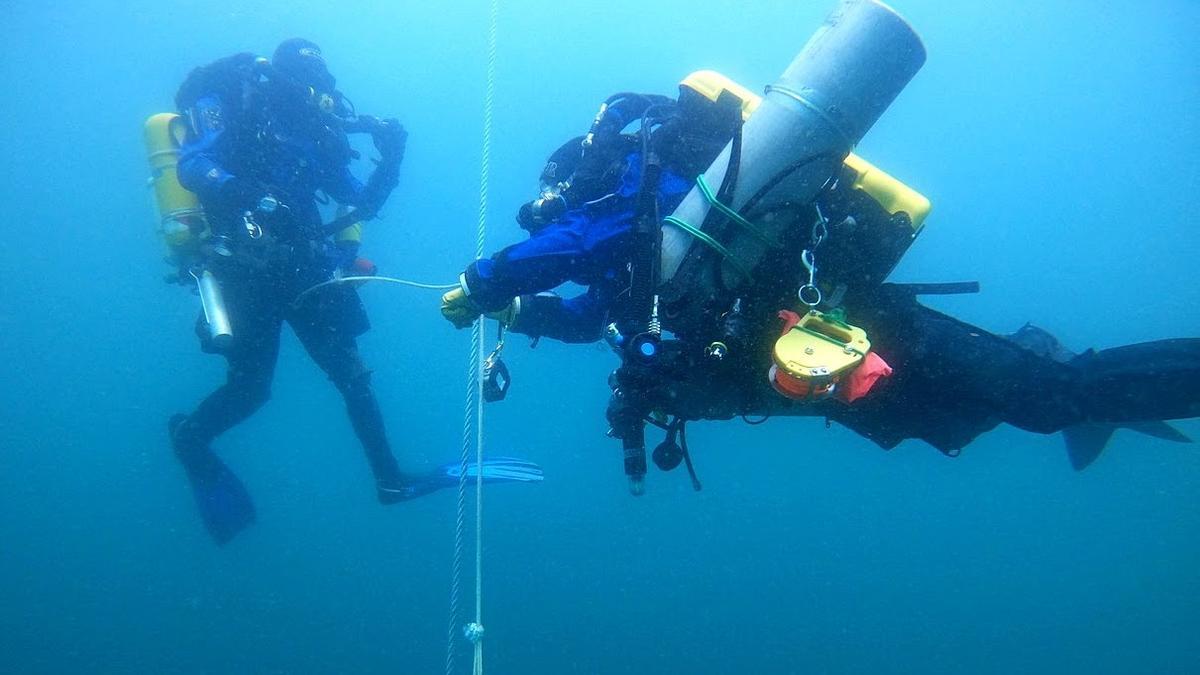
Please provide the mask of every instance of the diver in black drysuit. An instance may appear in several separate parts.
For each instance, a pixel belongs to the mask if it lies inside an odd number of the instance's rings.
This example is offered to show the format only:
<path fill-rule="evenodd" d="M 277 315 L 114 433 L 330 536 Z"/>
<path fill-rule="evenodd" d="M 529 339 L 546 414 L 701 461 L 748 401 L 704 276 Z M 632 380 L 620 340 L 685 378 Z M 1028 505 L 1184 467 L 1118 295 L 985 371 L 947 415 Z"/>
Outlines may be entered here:
<path fill-rule="evenodd" d="M 870 336 L 872 350 L 895 370 L 891 377 L 881 379 L 868 395 L 850 404 L 835 400 L 808 402 L 783 397 L 771 387 L 764 374 L 771 364 L 770 347 L 778 333 L 776 321 L 761 328 L 768 337 L 747 362 L 712 375 L 685 369 L 670 386 L 651 391 L 649 404 L 688 419 L 716 419 L 760 415 L 819 416 L 841 423 L 888 450 L 907 438 L 921 439 L 946 454 L 955 455 L 979 435 L 1003 422 L 1030 432 L 1048 434 L 1084 424 L 1117 425 L 1200 416 L 1200 339 L 1172 339 L 1086 352 L 1063 363 L 1004 336 L 998 336 L 922 305 L 911 289 L 901 284 L 884 284 L 870 294 L 847 304 L 847 315 Z"/>
<path fill-rule="evenodd" d="M 322 191 L 341 204 L 356 207 L 359 219 L 373 218 L 396 185 L 407 134 L 395 120 L 377 121 L 370 130 L 381 158 L 365 185 L 352 176 L 348 168 L 353 157 L 344 126 L 347 108 L 316 44 L 298 38 L 283 42 L 273 56 L 268 77 L 251 55 L 237 55 L 195 72 L 181 89 L 177 104 L 191 123 L 178 166 L 181 184 L 199 196 L 214 236 L 199 262 L 217 277 L 233 329 L 232 343 L 220 352 L 228 361 L 227 382 L 206 398 L 192 414 L 175 416 L 170 423 L 173 444 L 190 477 L 206 525 L 217 540 L 223 543 L 255 519 L 247 492 L 210 449 L 211 440 L 248 418 L 268 400 L 278 354 L 281 324 L 290 323 L 306 350 L 343 395 L 349 416 L 376 479 L 379 501 L 389 503 L 406 497 L 405 480 L 390 449 L 378 403 L 370 385 L 370 372 L 358 353 L 356 338 L 369 329 L 368 318 L 354 288 L 341 284 L 296 300 L 303 290 L 330 279 L 336 269 L 352 265 L 354 254 L 332 243 L 317 208 L 316 193 Z M 205 350 L 215 352 L 202 313 L 197 328 Z"/>
<path fill-rule="evenodd" d="M 889 449 L 905 438 L 919 438 L 952 455 L 983 432 L 1003 422 L 1028 431 L 1047 434 L 1085 424 L 1117 425 L 1200 416 L 1200 339 L 1170 339 L 1086 352 L 1064 363 L 1040 354 L 1008 337 L 997 336 L 919 304 L 903 286 L 883 285 L 870 304 L 853 314 L 872 337 L 873 349 L 895 368 L 894 376 L 883 381 L 876 392 L 856 403 L 836 409 L 830 417 Z"/>
<path fill-rule="evenodd" d="M 924 440 L 947 454 L 954 454 L 980 434 L 1003 422 L 1037 433 L 1050 433 L 1083 424 L 1122 424 L 1200 416 L 1200 339 L 1167 340 L 1087 353 L 1064 362 L 920 305 L 911 286 L 863 282 L 855 275 L 842 305 L 852 323 L 867 330 L 873 350 L 894 368 L 893 376 L 880 381 L 868 396 L 849 404 L 834 400 L 796 401 L 780 395 L 768 382 L 772 346 L 779 334 L 778 309 L 794 306 L 801 245 L 778 256 L 783 263 L 760 288 L 750 290 L 741 333 L 748 337 L 720 361 L 705 357 L 705 346 L 724 336 L 710 328 L 672 327 L 668 309 L 662 322 L 677 338 L 663 341 L 663 356 L 631 386 L 616 373 L 609 418 L 615 436 L 623 437 L 653 411 L 691 420 L 769 415 L 822 416 L 843 424 L 887 449 L 910 437 Z M 530 204 L 544 213 L 553 205 L 552 217 L 536 222 L 526 204 L 516 218 L 530 238 L 470 264 L 460 276 L 460 287 L 443 297 L 442 314 L 459 329 L 468 326 L 482 313 L 501 320 L 514 332 L 571 342 L 597 342 L 624 312 L 634 251 L 632 240 L 644 148 L 651 147 L 664 161 L 656 195 L 658 214 L 670 214 L 729 138 L 732 127 L 688 114 L 682 97 L 677 121 L 685 130 L 664 125 L 654 132 L 648 147 L 617 133 L 646 110 L 647 102 L 631 96 L 608 105 L 619 114 L 607 146 L 620 154 L 615 166 L 605 157 L 597 170 L 586 157 L 602 146 L 600 135 L 580 153 L 580 138 L 566 144 L 551 157 L 542 176 L 543 197 Z M 836 236 L 826 247 L 822 270 L 867 269 L 854 257 L 855 246 L 843 247 L 842 261 L 831 259 L 827 248 L 839 246 Z M 546 293 L 568 280 L 587 287 L 587 292 L 569 299 Z M 674 151 L 685 140 L 692 152 Z M 904 237 L 911 241 L 911 229 L 903 225 Z"/>

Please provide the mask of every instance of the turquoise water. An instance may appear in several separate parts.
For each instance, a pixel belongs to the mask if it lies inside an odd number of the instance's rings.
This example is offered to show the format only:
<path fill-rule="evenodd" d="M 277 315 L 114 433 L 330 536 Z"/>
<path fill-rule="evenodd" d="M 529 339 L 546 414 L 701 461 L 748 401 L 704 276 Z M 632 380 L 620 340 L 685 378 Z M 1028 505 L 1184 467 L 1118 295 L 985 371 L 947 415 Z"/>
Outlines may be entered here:
<path fill-rule="evenodd" d="M 167 107 L 189 68 L 239 50 L 268 54 L 283 37 L 314 38 L 360 111 L 400 117 L 412 134 L 400 185 L 363 249 L 387 274 L 448 283 L 474 250 L 488 9 L 486 3 L 372 3 L 9 2 L 0 21 L 0 187 L 8 223 L 0 271 L 0 671 L 16 673 L 435 673 L 443 670 L 454 498 L 450 493 L 382 509 L 336 394 L 288 332 L 270 405 L 217 445 L 257 498 L 260 523 L 224 549 L 208 541 L 164 434 L 167 416 L 190 408 L 222 378 L 222 361 L 198 352 L 192 330 L 196 299 L 164 283 L 140 135 L 142 119 Z M 506 355 L 517 380 L 507 401 L 487 408 L 487 447 L 541 462 L 549 478 L 542 486 L 494 488 L 487 499 L 485 590 L 488 673 L 1186 673 L 1200 671 L 1200 458 L 1194 448 L 1123 434 L 1088 472 L 1071 472 L 1060 439 L 999 427 L 951 461 L 917 441 L 886 453 L 848 431 L 808 419 L 694 424 L 690 440 L 706 490 L 695 495 L 682 474 L 651 473 L 645 498 L 627 496 L 615 442 L 603 438 L 608 351 L 513 339 Z M 895 277 L 907 281 L 979 279 L 984 293 L 931 303 L 988 330 L 1007 333 L 1031 319 L 1077 350 L 1200 333 L 1195 215 L 1200 206 L 1200 5 L 1188 1 L 953 4 L 932 0 L 895 2 L 924 37 L 930 60 L 857 151 L 931 197 L 936 210 Z M 686 72 L 713 67 L 757 90 L 777 76 L 833 5 L 826 2 L 684 3 L 502 1 L 488 248 L 522 237 L 510 214 L 533 193 L 544 156 L 588 125 L 600 100 L 618 90 L 670 93 Z M 435 294 L 379 285 L 362 290 L 375 327 L 362 341 L 401 461 L 414 468 L 453 459 L 459 444 L 468 337 L 440 320 Z"/>

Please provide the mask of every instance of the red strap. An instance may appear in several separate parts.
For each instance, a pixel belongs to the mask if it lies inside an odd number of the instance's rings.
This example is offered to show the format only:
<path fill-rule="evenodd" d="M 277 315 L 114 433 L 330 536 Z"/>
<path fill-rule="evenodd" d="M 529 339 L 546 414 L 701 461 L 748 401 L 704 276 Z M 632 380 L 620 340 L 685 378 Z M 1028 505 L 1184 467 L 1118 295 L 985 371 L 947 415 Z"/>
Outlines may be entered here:
<path fill-rule="evenodd" d="M 868 394 L 878 383 L 881 379 L 891 376 L 893 372 L 893 368 L 874 352 L 869 352 L 860 365 L 844 377 L 835 391 L 835 396 L 847 403 L 852 403 Z"/>
<path fill-rule="evenodd" d="M 797 313 L 787 310 L 782 310 L 778 312 L 778 318 L 784 322 L 781 332 L 781 336 L 786 334 L 793 328 L 799 324 L 801 317 Z"/>

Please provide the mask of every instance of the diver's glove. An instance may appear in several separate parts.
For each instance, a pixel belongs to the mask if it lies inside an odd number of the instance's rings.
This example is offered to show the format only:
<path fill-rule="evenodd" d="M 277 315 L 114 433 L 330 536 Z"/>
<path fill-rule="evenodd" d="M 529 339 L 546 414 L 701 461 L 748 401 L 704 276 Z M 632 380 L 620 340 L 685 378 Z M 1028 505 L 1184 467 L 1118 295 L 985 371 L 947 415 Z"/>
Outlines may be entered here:
<path fill-rule="evenodd" d="M 371 219 L 376 217 L 392 191 L 398 183 L 399 167 L 403 159 L 406 145 L 407 133 L 399 122 L 393 119 L 383 120 L 368 116 L 359 116 L 354 125 L 354 131 L 370 133 L 381 156 L 367 181 L 356 205 L 359 218 L 363 220 Z"/>
<path fill-rule="evenodd" d="M 388 118 L 380 121 L 374 125 L 371 132 L 375 146 L 381 156 L 381 163 L 394 165 L 398 166 L 403 160 L 406 148 L 407 132 L 403 126 L 398 120 Z"/>
<path fill-rule="evenodd" d="M 488 312 L 477 307 L 471 300 L 461 283 L 460 286 L 442 295 L 441 308 L 442 315 L 457 328 L 461 329 L 469 327 L 482 315 L 502 323 L 506 326 L 510 326 L 515 322 L 520 310 L 520 298 L 515 298 L 502 308 Z"/>
<path fill-rule="evenodd" d="M 476 308 L 461 285 L 460 286 L 444 294 L 441 299 L 441 312 L 443 317 L 459 329 L 470 327 L 481 314 L 482 310 Z"/>

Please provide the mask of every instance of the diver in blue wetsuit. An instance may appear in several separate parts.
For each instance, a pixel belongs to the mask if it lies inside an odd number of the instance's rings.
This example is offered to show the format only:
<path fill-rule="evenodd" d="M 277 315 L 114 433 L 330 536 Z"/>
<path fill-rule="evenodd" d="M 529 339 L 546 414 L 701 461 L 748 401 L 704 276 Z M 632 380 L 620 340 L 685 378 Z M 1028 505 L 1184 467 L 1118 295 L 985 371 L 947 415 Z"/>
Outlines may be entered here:
<path fill-rule="evenodd" d="M 628 286 L 626 265 L 634 203 L 639 183 L 640 153 L 634 152 L 627 156 L 628 169 L 622 173 L 617 189 L 610 196 L 595 203 L 584 203 L 536 231 L 528 240 L 506 248 L 491 258 L 476 261 L 465 270 L 460 279 L 463 299 L 482 310 L 492 312 L 508 308 L 509 328 L 520 333 L 576 343 L 593 342 L 600 339 L 611 307 L 619 294 Z M 671 173 L 665 172 L 664 180 L 657 197 L 661 208 L 671 210 L 691 188 L 690 183 Z M 570 298 L 537 293 L 569 282 L 586 286 L 586 293 Z M 473 314 L 468 308 L 456 325 L 473 320 Z"/>
<path fill-rule="evenodd" d="M 623 361 L 610 379 L 613 393 L 608 412 L 611 433 L 625 441 L 626 472 L 639 484 L 645 468 L 643 428 L 647 422 L 666 428 L 669 439 L 654 454 L 661 468 L 674 467 L 687 452 L 671 449 L 687 420 L 761 416 L 820 416 L 838 422 L 888 449 L 909 438 L 920 438 L 950 456 L 1001 421 L 1038 434 L 1067 430 L 1072 465 L 1081 469 L 1095 459 L 1114 428 L 1132 428 L 1180 442 L 1188 437 L 1153 421 L 1200 416 L 1200 339 L 1163 340 L 1060 359 L 1024 340 L 1000 337 L 923 306 L 918 295 L 962 291 L 971 284 L 882 284 L 915 236 L 910 214 L 886 208 L 876 195 L 893 196 L 909 189 L 890 178 L 878 179 L 886 189 L 872 194 L 860 165 L 835 161 L 812 201 L 783 201 L 778 209 L 759 215 L 758 223 L 793 224 L 769 244 L 747 281 L 727 273 L 738 234 L 766 239 L 753 223 L 689 229 L 696 240 L 680 269 L 693 268 L 664 281 L 656 270 L 663 221 L 681 226 L 671 213 L 726 144 L 742 164 L 740 120 L 749 115 L 749 93 L 729 82 L 689 89 L 693 75 L 681 85 L 679 101 L 624 94 L 607 100 L 588 135 L 571 140 L 552 155 L 541 175 L 541 195 L 520 209 L 517 219 L 530 238 L 470 264 L 460 276 L 459 287 L 442 296 L 442 316 L 461 329 L 485 313 L 519 333 L 571 342 L 593 342 L 605 337 Z M 831 345 L 837 358 L 871 357 L 833 377 L 822 363 L 795 377 L 779 375 L 781 368 Z M 567 281 L 587 286 L 585 294 L 565 299 L 547 293 Z M 797 303 L 797 293 L 815 281 L 824 289 L 809 307 Z M 726 204 L 725 185 L 704 186 L 712 203 Z M 800 345 L 800 354 L 781 354 L 781 332 Z M 867 353 L 849 341 L 859 326 L 870 339 Z M 682 292 L 713 281 L 691 302 Z M 822 319 L 804 323 L 789 307 Z M 648 270 L 649 283 L 639 286 L 639 270 Z M 738 165 L 731 160 L 727 175 L 737 176 Z"/>
<path fill-rule="evenodd" d="M 215 277 L 232 332 L 221 342 L 213 337 L 211 318 L 202 313 L 196 327 L 205 351 L 220 353 L 228 361 L 227 380 L 190 414 L 174 416 L 169 423 L 172 444 L 187 473 L 207 528 L 222 544 L 255 520 L 254 508 L 247 491 L 210 448 L 213 440 L 254 413 L 269 399 L 283 322 L 290 324 L 306 350 L 342 394 L 351 421 L 374 476 L 379 502 L 389 504 L 419 496 L 456 482 L 451 470 L 420 476 L 402 474 L 389 444 L 380 408 L 370 384 L 371 372 L 359 355 L 356 339 L 370 328 L 367 316 L 354 288 L 340 284 L 300 298 L 302 292 L 344 270 L 362 268 L 353 238 L 334 241 L 334 235 L 376 215 L 396 185 L 407 133 L 397 121 L 358 116 L 339 90 L 318 46 L 302 38 L 283 41 L 269 62 L 244 53 L 192 71 L 175 100 L 189 127 L 179 155 L 178 182 L 199 197 L 210 233 L 205 244 L 194 251 L 195 260 L 179 261 L 188 269 L 202 268 Z M 349 172 L 356 156 L 346 134 L 354 132 L 371 133 L 380 159 L 364 185 Z M 319 192 L 353 211 L 324 224 L 318 206 Z"/>
<path fill-rule="evenodd" d="M 740 122 L 740 109 L 731 103 L 713 104 L 698 96 L 684 96 L 678 101 L 658 95 L 617 94 L 607 100 L 588 134 L 568 141 L 551 155 L 540 176 L 541 196 L 520 209 L 516 221 L 531 234 L 528 240 L 507 247 L 490 258 L 476 260 L 460 275 L 460 288 L 444 295 L 442 314 L 459 328 L 469 325 L 482 313 L 502 318 L 514 332 L 575 343 L 595 342 L 602 337 L 614 306 L 628 290 L 632 226 L 638 208 L 650 208 L 665 214 L 673 210 L 692 188 L 695 176 L 715 158 Z M 588 287 L 585 293 L 567 299 L 544 292 L 570 282 Z M 648 159 L 656 168 L 654 198 L 649 205 L 642 199 Z M 655 130 L 646 143 L 623 131 L 632 125 Z"/>

